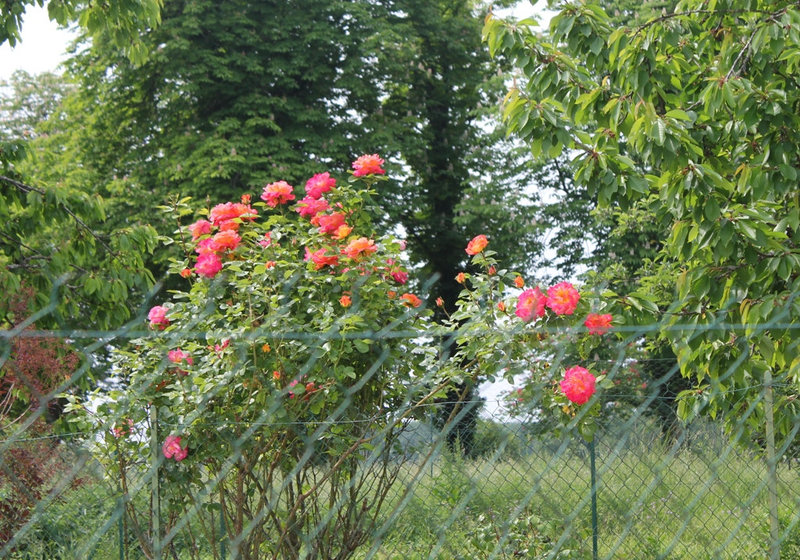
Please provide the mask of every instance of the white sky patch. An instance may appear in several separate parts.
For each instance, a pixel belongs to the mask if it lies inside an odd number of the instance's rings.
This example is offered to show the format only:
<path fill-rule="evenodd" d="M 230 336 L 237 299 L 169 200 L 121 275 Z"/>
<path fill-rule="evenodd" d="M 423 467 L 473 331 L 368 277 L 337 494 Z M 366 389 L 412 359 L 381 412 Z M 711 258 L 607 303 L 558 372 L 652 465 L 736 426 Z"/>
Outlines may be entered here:
<path fill-rule="evenodd" d="M 75 33 L 69 30 L 61 28 L 54 22 L 50 21 L 45 7 L 31 6 L 26 10 L 21 34 L 23 38 L 12 49 L 7 42 L 0 45 L 0 80 L 7 80 L 15 70 L 23 70 L 31 74 L 36 74 L 49 71 L 56 72 L 60 63 L 66 59 L 66 50 L 69 43 L 74 37 Z"/>

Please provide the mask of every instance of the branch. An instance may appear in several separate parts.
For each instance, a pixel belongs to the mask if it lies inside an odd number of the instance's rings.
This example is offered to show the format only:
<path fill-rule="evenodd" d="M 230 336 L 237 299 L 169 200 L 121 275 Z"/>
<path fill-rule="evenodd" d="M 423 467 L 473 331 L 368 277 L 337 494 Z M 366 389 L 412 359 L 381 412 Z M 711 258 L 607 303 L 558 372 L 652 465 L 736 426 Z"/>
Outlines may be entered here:
<path fill-rule="evenodd" d="M 743 48 L 739 53 L 737 57 L 732 64 L 731 67 L 726 75 L 725 80 L 728 81 L 734 73 L 736 67 L 746 52 L 748 52 L 753 40 L 761 25 L 771 21 L 772 22 L 776 22 L 776 18 L 786 12 L 785 8 L 772 13 L 771 13 L 765 18 L 756 24 L 753 30 Z"/>
<path fill-rule="evenodd" d="M 697 10 L 692 10 L 663 15 L 650 20 L 638 27 L 634 33 L 633 38 L 645 29 L 660 22 L 677 17 L 699 14 L 709 14 L 713 13 L 711 10 L 699 9 Z M 741 9 L 736 11 L 742 11 Z"/>
<path fill-rule="evenodd" d="M 49 261 L 52 257 L 46 255 L 14 238 L 1 231 L 0 230 L 0 235 L 10 241 L 13 245 L 27 250 L 33 253 L 35 256 L 24 260 L 26 261 L 35 258 Z M 89 274 L 89 270 L 82 267 L 71 262 L 66 263 L 71 267 L 85 274 Z M 23 264 L 18 266 L 20 266 L 26 270 L 30 269 Z M 15 265 L 9 265 L 10 269 Z"/>
<path fill-rule="evenodd" d="M 676 17 L 699 14 L 717 14 L 726 15 L 746 13 L 767 14 L 773 16 L 780 13 L 784 13 L 786 10 L 785 8 L 776 12 L 770 12 L 766 10 L 733 9 L 729 10 L 714 10 L 700 9 L 662 15 L 646 22 L 636 29 L 634 33 L 634 37 L 644 29 L 657 23 Z"/>
<path fill-rule="evenodd" d="M 104 247 L 108 252 L 114 256 L 118 256 L 116 252 L 95 232 L 88 225 L 63 203 L 60 203 L 60 205 L 68 215 L 69 215 L 75 220 L 78 225 L 84 229 Z M 47 193 L 43 190 L 23 183 L 2 175 L 0 175 L 0 181 L 2 181 L 13 186 L 26 193 L 35 192 L 43 196 Z"/>

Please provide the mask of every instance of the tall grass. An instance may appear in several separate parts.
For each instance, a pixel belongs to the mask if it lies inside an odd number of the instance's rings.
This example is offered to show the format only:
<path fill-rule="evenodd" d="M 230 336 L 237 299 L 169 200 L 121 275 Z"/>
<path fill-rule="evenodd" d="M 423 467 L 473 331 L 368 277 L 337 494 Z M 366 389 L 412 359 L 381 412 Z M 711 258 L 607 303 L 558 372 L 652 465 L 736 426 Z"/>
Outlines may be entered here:
<path fill-rule="evenodd" d="M 588 446 L 579 438 L 547 439 L 527 435 L 520 425 L 483 423 L 493 433 L 490 444 L 481 446 L 482 457 L 469 459 L 441 450 L 428 462 L 423 461 L 433 442 L 422 445 L 415 459 L 406 463 L 383 513 L 384 531 L 377 530 L 360 554 L 360 558 L 415 560 L 433 559 L 588 559 L 592 557 L 591 490 Z M 762 456 L 729 444 L 725 436 L 709 425 L 689 429 L 677 441 L 664 437 L 653 422 L 641 421 L 634 429 L 602 431 L 596 439 L 599 558 L 627 560 L 676 559 L 759 559 L 768 557 L 769 535 L 767 468 Z M 117 498 L 111 488 L 100 482 L 86 483 L 66 492 L 44 511 L 16 558 L 75 558 L 75 551 L 112 517 Z M 778 464 L 778 485 L 782 539 L 781 558 L 800 558 L 800 476 L 790 460 Z M 91 553 L 95 560 L 119 558 L 118 525 L 112 522 Z M 140 558 L 134 539 L 129 538 L 129 558 Z"/>
<path fill-rule="evenodd" d="M 767 471 L 764 459 L 753 452 L 730 446 L 725 436 L 708 426 L 693 429 L 677 441 L 663 438 L 654 425 L 643 423 L 639 432 L 625 436 L 614 432 L 602 433 L 596 443 L 598 483 L 597 493 L 599 557 L 607 559 L 743 559 L 767 558 L 769 542 Z M 410 498 L 400 514 L 395 525 L 384 541 L 376 558 L 424 559 L 433 557 L 482 559 L 497 558 L 592 558 L 591 493 L 588 447 L 577 438 L 565 445 L 558 441 L 527 440 L 518 433 L 519 441 L 508 444 L 515 452 L 466 461 L 445 452 L 424 468 Z M 798 524 L 800 489 L 798 473 L 787 461 L 778 467 L 780 510 L 783 535 L 782 558 L 800 558 L 800 530 L 792 526 Z"/>

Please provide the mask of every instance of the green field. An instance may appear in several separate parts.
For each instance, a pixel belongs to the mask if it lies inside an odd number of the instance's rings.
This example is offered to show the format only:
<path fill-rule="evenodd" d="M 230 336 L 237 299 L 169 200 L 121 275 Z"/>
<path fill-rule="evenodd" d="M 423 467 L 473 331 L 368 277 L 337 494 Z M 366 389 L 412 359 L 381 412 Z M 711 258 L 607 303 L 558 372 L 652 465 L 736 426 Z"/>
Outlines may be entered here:
<path fill-rule="evenodd" d="M 361 558 L 417 560 L 431 558 L 462 559 L 583 559 L 592 557 L 589 454 L 586 445 L 577 439 L 564 443 L 523 438 L 516 431 L 517 425 L 482 424 L 511 437 L 506 441 L 496 437 L 480 458 L 468 460 L 443 451 L 426 463 L 421 452 L 405 463 L 368 546 L 357 557 Z M 767 470 L 763 459 L 752 453 L 729 445 L 722 435 L 699 429 L 679 445 L 664 439 L 649 425 L 624 438 L 619 432 L 602 434 L 597 443 L 597 493 L 599 557 L 609 559 L 742 559 L 767 558 L 769 537 Z M 103 483 L 90 481 L 67 491 L 43 510 L 13 558 L 74 558 L 89 541 L 96 540 L 91 557 L 100 560 L 120 558 L 119 526 L 111 518 L 116 501 Z M 782 558 L 800 557 L 799 503 L 800 477 L 788 461 L 778 466 L 779 515 L 781 520 Z M 177 558 L 188 558 L 188 535 L 176 543 Z M 128 540 L 128 558 L 142 558 L 132 537 Z M 202 557 L 212 558 L 208 544 L 201 544 Z"/>

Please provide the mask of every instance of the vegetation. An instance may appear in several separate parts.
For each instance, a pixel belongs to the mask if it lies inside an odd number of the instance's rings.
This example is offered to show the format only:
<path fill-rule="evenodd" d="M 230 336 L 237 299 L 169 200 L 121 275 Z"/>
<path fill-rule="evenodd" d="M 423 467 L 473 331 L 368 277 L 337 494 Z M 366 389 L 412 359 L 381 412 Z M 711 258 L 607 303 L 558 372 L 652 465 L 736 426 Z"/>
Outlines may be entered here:
<path fill-rule="evenodd" d="M 46 6 L 50 19 L 63 26 L 76 22 L 93 36 L 94 40 L 100 43 L 107 43 L 118 49 L 122 49 L 134 61 L 141 61 L 147 57 L 147 51 L 139 40 L 139 32 L 159 24 L 163 0 L 111 0 L 101 3 L 82 0 L 7 0 L 0 11 L 0 44 L 8 41 L 11 46 L 15 45 L 20 38 L 20 31 L 26 7 L 35 5 Z"/>
<path fill-rule="evenodd" d="M 797 555 L 800 540 L 795 463 L 800 355 L 795 333 L 800 317 L 800 158 L 800 9 L 795 0 L 562 1 L 545 34 L 523 21 L 502 21 L 479 0 L 198 1 L 122 0 L 96 2 L 50 0 L 50 16 L 84 29 L 65 76 L 14 74 L 0 104 L 0 360 L 0 556 L 101 555 L 116 522 L 130 553 L 148 557 L 314 559 L 445 556 L 455 558 L 717 557 Z M 506 397 L 503 423 L 481 417 L 477 386 L 502 379 L 520 385 Z M 97 487 L 103 499 L 82 511 L 98 520 L 90 536 L 75 520 L 54 518 L 71 495 L 85 500 Z M 0 7 L 1 41 L 16 42 L 23 7 L 39 0 L 14 0 Z M 510 136 L 494 120 L 498 102 Z M 558 267 L 534 275 L 533 261 Z M 59 438 L 84 447 L 76 456 Z M 724 430 L 737 445 L 721 444 Z"/>
<path fill-rule="evenodd" d="M 497 424 L 497 428 L 512 434 L 507 446 L 520 446 L 526 451 L 517 457 L 503 455 L 471 460 L 445 453 L 428 463 L 406 464 L 391 491 L 383 521 L 399 508 L 399 515 L 370 554 L 371 542 L 363 546 L 355 557 L 425 559 L 436 549 L 441 557 L 472 559 L 521 556 L 528 559 L 563 558 L 585 558 L 591 554 L 591 525 L 587 501 L 589 470 L 585 444 L 574 438 L 564 450 L 557 441 L 529 438 L 518 425 Z M 656 557 L 668 551 L 676 558 L 727 558 L 739 560 L 765 557 L 768 537 L 766 490 L 762 482 L 766 467 L 748 452 L 728 447 L 725 436 L 709 425 L 691 427 L 686 444 L 676 447 L 664 443 L 655 422 L 637 423 L 633 434 L 611 429 L 598 437 L 600 484 L 598 491 L 600 558 Z M 33 535 L 23 550 L 36 558 L 46 545 L 50 559 L 73 558 L 78 544 L 88 541 L 85 530 L 101 528 L 114 512 L 116 495 L 105 485 L 89 479 L 85 485 L 69 491 L 46 511 L 43 525 L 51 528 L 49 537 Z M 117 525 L 111 524 L 98 542 L 93 557 L 99 560 L 118 558 Z M 795 468 L 785 461 L 778 470 L 782 492 L 796 495 L 799 491 Z M 800 551 L 800 533 L 796 527 L 785 535 L 782 551 L 788 558 Z M 787 523 L 795 517 L 792 502 L 781 502 L 781 516 Z M 414 479 L 414 492 L 406 503 L 401 500 L 408 483 Z M 76 503 L 82 504 L 80 524 L 75 517 Z M 204 558 L 213 558 L 213 552 L 205 547 Z"/>
<path fill-rule="evenodd" d="M 703 411 L 713 417 L 732 408 L 743 390 L 759 403 L 752 412 L 752 428 L 761 431 L 772 406 L 761 401 L 761 385 L 788 382 L 792 388 L 798 363 L 798 348 L 789 330 L 769 325 L 797 322 L 800 262 L 797 201 L 798 139 L 791 131 L 797 129 L 798 9 L 793 2 L 685 2 L 678 4 L 676 11 L 632 29 L 612 29 L 607 15 L 596 5 L 564 2 L 562 12 L 551 21 L 551 36 L 542 39 L 523 26 L 506 25 L 490 17 L 485 30 L 490 51 L 512 58 L 526 77 L 509 92 L 504 110 L 509 126 L 529 142 L 536 156 L 574 150 L 573 169 L 575 182 L 586 185 L 602 205 L 618 205 L 622 211 L 643 200 L 657 220 L 670 224 L 670 237 L 664 241 L 664 252 L 672 265 L 641 281 L 643 287 L 677 276 L 677 291 L 669 310 L 673 323 L 686 326 L 669 332 L 684 375 L 695 380 L 700 390 L 684 392 L 683 416 Z M 783 413 L 776 420 L 779 432 L 789 435 L 798 412 L 791 389 L 774 397 Z M 728 325 L 698 336 L 697 329 L 722 324 Z M 648 298 L 651 311 L 659 312 L 652 298 Z"/>

